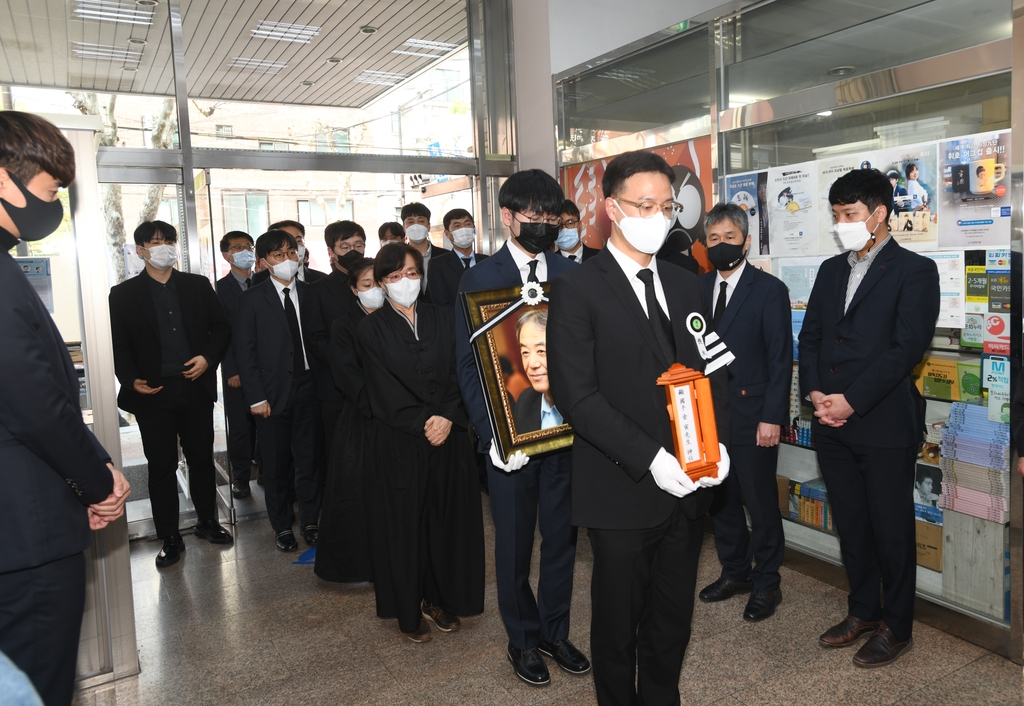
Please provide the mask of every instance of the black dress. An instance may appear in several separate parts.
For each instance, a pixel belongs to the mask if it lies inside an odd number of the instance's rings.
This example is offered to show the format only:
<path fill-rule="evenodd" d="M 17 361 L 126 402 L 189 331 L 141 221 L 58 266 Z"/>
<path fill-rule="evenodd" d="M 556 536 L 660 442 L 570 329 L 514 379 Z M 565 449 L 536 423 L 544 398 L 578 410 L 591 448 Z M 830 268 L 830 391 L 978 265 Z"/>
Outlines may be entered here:
<path fill-rule="evenodd" d="M 372 414 L 366 392 L 365 382 L 356 339 L 356 325 L 367 316 L 359 304 L 352 306 L 352 313 L 335 319 L 330 334 L 330 367 L 335 386 L 343 393 L 344 398 L 334 432 L 320 522 L 314 571 L 321 579 L 337 582 L 360 582 L 372 580 L 365 491 L 366 449 Z"/>
<path fill-rule="evenodd" d="M 383 618 L 398 618 L 401 631 L 410 632 L 420 627 L 420 599 L 451 613 L 464 616 L 482 613 L 484 600 L 484 552 L 481 492 L 466 429 L 468 421 L 456 381 L 453 311 L 423 303 L 416 304 L 416 328 L 387 302 L 357 325 L 357 331 L 368 396 L 373 415 L 369 439 L 368 508 L 377 615 Z M 423 429 L 427 419 L 436 414 L 454 423 L 445 443 L 435 448 L 426 440 Z"/>

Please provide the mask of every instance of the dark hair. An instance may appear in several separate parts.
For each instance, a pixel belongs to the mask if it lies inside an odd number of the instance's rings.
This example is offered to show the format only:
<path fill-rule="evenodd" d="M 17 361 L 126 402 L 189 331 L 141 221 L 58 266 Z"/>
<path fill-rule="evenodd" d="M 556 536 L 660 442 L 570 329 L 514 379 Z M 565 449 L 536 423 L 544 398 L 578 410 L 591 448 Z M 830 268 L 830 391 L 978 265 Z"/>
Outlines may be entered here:
<path fill-rule="evenodd" d="M 325 227 L 324 236 L 325 241 L 328 248 L 333 250 L 338 241 L 348 240 L 353 237 L 358 236 L 366 241 L 366 235 L 363 227 L 353 221 L 344 220 L 331 223 Z"/>
<path fill-rule="evenodd" d="M 905 176 L 909 181 L 910 174 L 913 170 L 917 169 L 917 164 L 911 162 L 906 165 L 904 169 Z"/>
<path fill-rule="evenodd" d="M 581 214 L 575 203 L 569 199 L 565 199 L 562 204 L 560 212 L 562 214 L 568 213 L 576 219 L 578 220 Z"/>
<path fill-rule="evenodd" d="M 62 186 L 68 186 L 75 178 L 75 161 L 73 148 L 58 128 L 48 121 L 33 114 L 17 111 L 0 111 L 0 167 L 6 169 L 24 185 L 43 171 L 57 179 Z"/>
<path fill-rule="evenodd" d="M 406 255 L 412 255 L 421 275 L 423 271 L 423 258 L 421 253 L 410 245 L 403 243 L 388 243 L 381 248 L 374 260 L 374 280 L 382 283 L 385 277 L 404 268 Z"/>
<path fill-rule="evenodd" d="M 255 253 L 258 259 L 264 259 L 271 252 L 281 249 L 286 245 L 290 245 L 293 249 L 298 247 L 294 236 L 284 230 L 272 229 L 263 234 L 256 240 L 255 247 Z"/>
<path fill-rule="evenodd" d="M 885 206 L 887 222 L 893 201 L 892 188 L 888 178 L 878 170 L 872 169 L 854 169 L 837 179 L 830 188 L 828 197 L 830 205 L 850 205 L 858 202 L 863 203 L 872 213 L 880 206 Z"/>
<path fill-rule="evenodd" d="M 378 238 L 382 243 L 385 235 L 385 234 L 389 232 L 403 239 L 405 238 L 405 233 L 404 228 L 401 223 L 395 222 L 385 222 L 378 228 Z"/>
<path fill-rule="evenodd" d="M 900 176 L 899 172 L 893 169 L 887 172 L 886 175 L 889 180 L 894 179 L 899 180 Z"/>
<path fill-rule="evenodd" d="M 404 223 L 407 218 L 411 216 L 424 216 L 429 222 L 431 215 L 430 211 L 423 203 L 415 202 L 403 206 L 400 213 L 401 221 Z"/>
<path fill-rule="evenodd" d="M 730 220 L 742 233 L 745 238 L 749 232 L 749 219 L 747 213 L 738 205 L 734 203 L 718 203 L 707 213 L 704 226 L 706 231 L 713 226 L 725 220 Z"/>
<path fill-rule="evenodd" d="M 348 268 L 348 273 L 349 283 L 351 287 L 358 289 L 358 281 L 363 272 L 369 269 L 373 269 L 375 265 L 374 259 L 370 258 L 363 258 L 358 260 Z"/>
<path fill-rule="evenodd" d="M 980 175 L 981 172 L 985 171 L 985 169 L 984 165 L 979 165 L 976 170 L 976 175 Z"/>
<path fill-rule="evenodd" d="M 225 234 L 220 241 L 219 245 L 221 253 L 226 253 L 230 248 L 230 244 L 232 240 L 245 238 L 251 246 L 254 242 L 253 239 L 248 233 L 241 231 L 230 231 Z"/>
<path fill-rule="evenodd" d="M 675 172 L 661 156 L 647 151 L 632 151 L 621 154 L 610 161 L 606 167 L 602 180 L 602 190 L 605 198 L 613 197 L 620 192 L 626 180 L 637 174 L 646 173 L 659 173 L 665 175 L 671 185 L 675 180 Z"/>
<path fill-rule="evenodd" d="M 474 221 L 472 214 L 466 210 L 461 208 L 457 208 L 449 211 L 445 214 L 442 220 L 443 224 L 445 230 L 449 230 L 450 223 L 454 220 L 468 218 Z"/>
<path fill-rule="evenodd" d="M 530 211 L 537 215 L 560 216 L 560 210 L 565 197 L 560 185 L 552 176 L 539 169 L 530 169 L 517 172 L 508 178 L 499 190 L 499 206 L 514 212 L 523 213 Z"/>
<path fill-rule="evenodd" d="M 305 234 L 305 227 L 301 222 L 293 220 L 281 220 L 270 225 L 267 232 L 274 230 L 280 230 L 286 227 L 292 227 L 296 229 L 301 233 L 304 238 Z"/>
<path fill-rule="evenodd" d="M 165 242 L 174 243 L 178 242 L 178 235 L 176 230 L 171 224 L 158 220 L 142 222 L 134 232 L 134 240 L 137 245 L 142 246 L 151 241 L 158 232 L 163 238 Z"/>

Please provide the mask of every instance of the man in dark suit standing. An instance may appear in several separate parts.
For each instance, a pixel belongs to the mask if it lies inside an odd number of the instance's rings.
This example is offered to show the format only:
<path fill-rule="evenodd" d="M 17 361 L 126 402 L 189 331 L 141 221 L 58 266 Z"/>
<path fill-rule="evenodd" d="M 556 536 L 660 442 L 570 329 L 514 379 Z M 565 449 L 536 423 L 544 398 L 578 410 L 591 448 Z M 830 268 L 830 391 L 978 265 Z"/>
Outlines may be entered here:
<path fill-rule="evenodd" d="M 598 254 L 601 250 L 584 245 L 582 239 L 582 225 L 578 208 L 573 201 L 565 198 L 562 208 L 562 225 L 555 245 L 559 254 L 566 258 L 579 263 L 585 261 Z"/>
<path fill-rule="evenodd" d="M 571 459 L 568 451 L 553 452 L 531 460 L 519 453 L 508 460 L 500 459 L 493 445 L 486 399 L 478 376 L 464 316 L 456 316 L 457 372 L 463 399 L 481 441 L 479 450 L 487 454 L 489 494 L 495 528 L 495 557 L 499 609 L 509 637 L 507 655 L 518 678 L 529 684 L 542 687 L 551 681 L 541 653 L 551 657 L 564 670 L 576 675 L 590 672 L 590 661 L 568 640 L 570 607 L 575 554 L 576 532 L 570 522 Z M 551 280 L 577 266 L 573 262 L 549 253 L 558 232 L 563 195 L 559 184 L 549 175 L 537 169 L 521 171 L 508 178 L 498 194 L 502 221 L 512 235 L 496 254 L 465 272 L 458 287 L 460 292 L 488 290 Z M 529 585 L 530 565 L 538 516 L 542 538 L 538 600 Z"/>
<path fill-rule="evenodd" d="M 901 247 L 890 235 L 888 221 L 893 189 L 884 174 L 872 169 L 853 170 L 835 181 L 828 193 L 836 232 L 845 252 L 821 264 L 809 301 L 799 339 L 801 394 L 813 404 L 818 461 L 827 490 L 850 585 L 848 617 L 819 637 L 824 647 L 853 646 L 865 634 L 873 635 L 854 656 L 853 663 L 866 668 L 889 664 L 911 647 L 916 580 L 916 542 L 913 497 L 916 454 L 924 429 L 924 403 L 909 375 L 932 341 L 941 298 L 936 263 Z"/>
<path fill-rule="evenodd" d="M 443 219 L 445 237 L 453 244 L 453 250 L 448 254 L 454 256 L 438 258 L 431 272 L 431 278 L 427 288 L 431 303 L 440 306 L 453 306 L 457 303 L 458 286 L 464 272 L 489 257 L 474 251 L 476 240 L 476 230 L 472 215 L 464 209 L 453 209 L 446 213 Z"/>
<path fill-rule="evenodd" d="M 137 253 L 147 263 L 143 273 L 110 289 L 109 302 L 115 371 L 121 386 L 117 406 L 136 415 L 148 465 L 149 487 L 155 528 L 164 546 L 155 558 L 158 569 L 177 563 L 185 546 L 178 527 L 179 505 L 177 487 L 178 441 L 188 465 L 190 492 L 198 519 L 194 536 L 218 544 L 233 543 L 233 538 L 216 520 L 216 471 L 213 462 L 213 405 L 217 398 L 216 371 L 230 340 L 231 328 L 218 298 L 206 277 L 177 271 L 177 231 L 164 221 L 143 222 L 134 232 Z"/>
<path fill-rule="evenodd" d="M 675 361 L 698 371 L 706 367 L 695 336 L 703 337 L 704 296 L 698 278 L 653 256 L 663 244 L 678 205 L 672 201 L 673 170 L 658 154 L 629 151 L 608 163 L 602 182 L 606 211 L 612 224 L 611 238 L 598 256 L 553 281 L 549 307 L 548 360 L 553 397 L 576 433 L 572 451 L 572 524 L 587 527 L 593 551 L 591 646 L 599 705 L 679 704 L 678 680 L 690 633 L 698 558 L 703 536 L 702 520 L 713 495 L 702 487 L 718 484 L 728 475 L 728 454 L 722 445 L 717 477 L 691 481 L 676 459 L 665 393 L 655 382 Z M 720 438 L 729 438 L 727 381 L 723 369 L 710 376 Z"/>
<path fill-rule="evenodd" d="M 701 601 L 714 602 L 753 590 L 742 615 L 746 621 L 755 622 L 771 617 L 782 598 L 779 569 L 786 545 L 779 506 L 776 473 L 781 426 L 788 423 L 793 353 L 792 329 L 788 289 L 779 279 L 745 263 L 751 245 L 746 212 L 735 204 L 717 204 L 704 220 L 708 257 L 717 270 L 700 276 L 713 327 L 736 358 L 729 370 L 731 436 L 726 440 L 731 462 L 730 477 L 716 490 L 711 512 L 715 528 L 715 542 L 722 568 L 721 577 L 698 594 Z M 744 500 L 751 517 L 753 542 L 744 511 Z"/>
<path fill-rule="evenodd" d="M 304 540 L 311 545 L 316 543 L 318 531 L 319 493 L 316 451 L 320 426 L 310 362 L 303 343 L 303 321 L 299 315 L 308 292 L 307 285 L 297 281 L 298 262 L 295 239 L 286 231 L 272 230 L 260 236 L 256 243 L 256 257 L 266 263 L 269 279 L 245 292 L 240 298 L 235 327 L 235 347 L 243 393 L 256 420 L 261 449 L 267 510 L 279 551 L 295 551 L 298 547 L 292 528 L 293 517 L 289 494 L 288 466 L 294 462 L 294 490 L 298 501 L 299 523 Z"/>
<path fill-rule="evenodd" d="M 300 281 L 306 283 L 312 283 L 328 276 L 325 273 L 309 268 L 307 264 L 308 258 L 304 241 L 305 233 L 305 227 L 301 222 L 292 220 L 283 220 L 271 224 L 267 230 L 281 230 L 293 236 L 297 244 L 297 254 L 299 266 L 295 277 Z M 253 277 L 252 285 L 260 284 L 270 276 L 265 269 L 259 269 Z"/>
<path fill-rule="evenodd" d="M 433 303 L 430 297 L 428 286 L 432 264 L 439 259 L 449 255 L 448 251 L 432 244 L 429 239 L 431 211 L 423 204 L 418 202 L 403 205 L 401 212 L 402 223 L 408 243 L 420 252 L 423 258 L 424 271 L 421 281 L 421 301 Z"/>
<path fill-rule="evenodd" d="M 86 588 L 85 550 L 90 546 L 93 532 L 122 516 L 130 488 L 123 475 L 109 464 L 110 457 L 83 422 L 79 401 L 79 381 L 65 343 L 49 312 L 9 251 L 20 241 L 40 241 L 58 228 L 65 216 L 58 189 L 74 181 L 75 165 L 73 149 L 57 128 L 37 115 L 4 110 L 0 114 L 0 367 L 5 373 L 0 390 L 0 533 L 6 539 L 0 557 L 0 648 L 29 678 L 46 706 L 67 706 L 72 700 Z"/>
<path fill-rule="evenodd" d="M 242 395 L 237 363 L 232 340 L 225 352 L 221 368 L 225 415 L 228 423 L 228 437 L 227 442 L 232 481 L 232 495 L 238 499 L 250 496 L 251 465 L 255 450 L 255 422 Z M 251 286 L 252 269 L 255 262 L 252 237 L 241 231 L 232 231 L 225 234 L 220 242 L 221 255 L 230 267 L 229 273 L 216 282 L 216 290 L 230 325 L 233 327 L 238 300 L 241 294 Z"/>

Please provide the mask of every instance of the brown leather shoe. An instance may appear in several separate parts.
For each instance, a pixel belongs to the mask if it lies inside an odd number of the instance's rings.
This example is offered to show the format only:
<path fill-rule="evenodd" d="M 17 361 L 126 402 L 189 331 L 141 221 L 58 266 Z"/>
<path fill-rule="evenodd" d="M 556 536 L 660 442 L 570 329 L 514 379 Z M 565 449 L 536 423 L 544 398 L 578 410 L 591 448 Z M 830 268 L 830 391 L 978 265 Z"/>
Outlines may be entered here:
<path fill-rule="evenodd" d="M 863 635 L 876 632 L 881 621 L 863 621 L 849 614 L 843 621 L 829 629 L 819 637 L 819 644 L 824 647 L 831 648 L 840 648 L 850 646 L 859 640 Z"/>
<path fill-rule="evenodd" d="M 402 634 L 415 643 L 423 643 L 430 642 L 432 638 L 431 637 L 429 624 L 425 620 L 421 620 L 419 627 L 415 630 L 411 632 L 403 632 Z"/>
<path fill-rule="evenodd" d="M 885 666 L 893 662 L 912 647 L 913 643 L 912 638 L 900 642 L 883 620 L 875 633 L 856 653 L 853 658 L 853 662 L 856 666 L 864 668 L 875 668 Z"/>
<path fill-rule="evenodd" d="M 456 631 L 461 627 L 461 622 L 459 617 L 445 611 L 438 607 L 428 604 L 424 601 L 421 606 L 421 613 L 423 617 L 433 622 L 438 629 L 444 632 L 449 632 Z"/>

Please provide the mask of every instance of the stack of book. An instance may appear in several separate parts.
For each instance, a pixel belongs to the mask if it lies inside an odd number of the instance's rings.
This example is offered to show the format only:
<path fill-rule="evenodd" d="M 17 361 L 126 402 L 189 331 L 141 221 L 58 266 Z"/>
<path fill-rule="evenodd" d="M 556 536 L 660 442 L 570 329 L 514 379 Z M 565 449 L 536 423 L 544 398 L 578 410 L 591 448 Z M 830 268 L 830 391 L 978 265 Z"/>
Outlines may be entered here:
<path fill-rule="evenodd" d="M 1010 458 L 1010 430 L 1008 424 L 989 421 L 986 407 L 954 402 L 940 444 L 940 466 L 943 470 L 942 491 L 938 502 L 939 506 L 1002 524 L 1007 521 L 1008 513 Z"/>
<path fill-rule="evenodd" d="M 814 526 L 827 531 L 834 531 L 833 519 L 823 479 L 819 478 L 808 481 L 796 481 L 790 480 L 790 517 L 803 523 Z"/>

